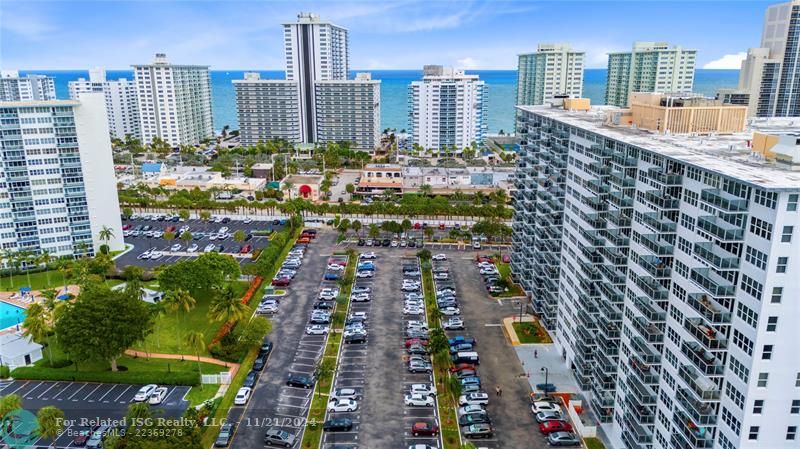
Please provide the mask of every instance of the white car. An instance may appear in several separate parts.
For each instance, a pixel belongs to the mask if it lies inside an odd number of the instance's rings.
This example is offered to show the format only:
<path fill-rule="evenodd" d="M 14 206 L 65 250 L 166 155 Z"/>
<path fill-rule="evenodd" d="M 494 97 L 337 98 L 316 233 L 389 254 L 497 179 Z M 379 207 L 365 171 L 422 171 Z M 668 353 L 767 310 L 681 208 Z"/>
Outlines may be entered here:
<path fill-rule="evenodd" d="M 449 279 L 449 274 L 445 272 L 439 272 L 441 273 L 436 273 L 433 275 L 433 279 L 436 280 L 445 280 Z"/>
<path fill-rule="evenodd" d="M 208 244 L 204 249 L 204 251 L 205 253 L 209 253 L 215 250 L 216 249 L 216 245 L 214 244 Z"/>
<path fill-rule="evenodd" d="M 330 396 L 332 399 L 350 399 L 355 400 L 359 398 L 359 394 L 355 389 L 349 388 L 336 388 Z"/>
<path fill-rule="evenodd" d="M 183 247 L 179 244 L 175 244 L 171 246 L 170 250 L 173 252 L 181 251 L 179 250 Z"/>
<path fill-rule="evenodd" d="M 247 387 L 243 387 L 238 390 L 234 400 L 234 405 L 245 405 L 248 401 L 252 392 L 251 388 Z"/>
<path fill-rule="evenodd" d="M 249 217 L 245 217 L 242 222 L 245 224 L 249 224 L 252 223 L 253 220 Z"/>
<path fill-rule="evenodd" d="M 311 335 L 324 335 L 328 333 L 329 331 L 329 327 L 324 325 L 311 325 L 306 327 L 306 334 Z"/>
<path fill-rule="evenodd" d="M 560 412 L 560 408 L 557 404 L 549 402 L 534 402 L 530 407 L 532 413 L 536 414 L 540 412 Z"/>
<path fill-rule="evenodd" d="M 151 250 L 147 250 L 136 257 L 140 260 L 145 259 L 149 259 L 151 255 L 152 251 Z"/>
<path fill-rule="evenodd" d="M 345 267 L 340 265 L 334 264 L 329 264 L 327 267 L 328 270 L 335 271 L 341 271 L 345 270 Z"/>
<path fill-rule="evenodd" d="M 446 307 L 443 309 L 441 309 L 441 313 L 446 316 L 451 316 L 460 315 L 460 309 L 456 307 Z"/>
<path fill-rule="evenodd" d="M 226 232 L 230 229 L 228 227 L 224 226 L 218 230 L 218 233 L 223 234 L 228 233 Z"/>
<path fill-rule="evenodd" d="M 187 252 L 193 253 L 198 251 L 199 248 L 197 244 L 192 244 L 187 248 Z"/>
<path fill-rule="evenodd" d="M 437 391 L 435 385 L 424 383 L 426 384 L 412 384 L 410 387 L 410 394 L 418 394 L 432 396 L 436 395 Z"/>
<path fill-rule="evenodd" d="M 363 302 L 370 301 L 372 297 L 368 294 L 357 294 L 355 295 L 351 295 L 351 301 L 358 302 Z"/>
<path fill-rule="evenodd" d="M 154 384 L 149 384 L 140 388 L 136 394 L 133 399 L 136 402 L 142 402 L 148 400 L 149 398 L 158 387 L 158 385 Z"/>
<path fill-rule="evenodd" d="M 209 240 L 214 241 L 218 239 L 219 237 L 220 236 L 216 233 L 209 233 L 208 236 Z"/>
<path fill-rule="evenodd" d="M 352 319 L 354 318 L 366 320 L 367 318 L 367 312 L 351 312 L 350 314 L 350 318 Z"/>
<path fill-rule="evenodd" d="M 411 394 L 406 394 L 404 398 L 404 402 L 406 406 L 420 406 L 431 407 L 434 405 L 435 401 L 434 397 L 417 393 L 413 393 Z"/>
<path fill-rule="evenodd" d="M 484 413 L 486 412 L 485 408 L 481 405 L 477 404 L 468 404 L 459 408 L 457 411 L 459 417 L 467 414 L 476 413 Z"/>
<path fill-rule="evenodd" d="M 488 269 L 481 269 L 480 272 L 481 275 L 496 275 L 500 273 L 496 270 L 498 269 L 490 268 L 486 268 Z"/>
<path fill-rule="evenodd" d="M 375 272 L 367 270 L 361 270 L 363 271 L 358 271 L 356 277 L 359 278 L 373 278 L 374 274 L 373 273 Z"/>
<path fill-rule="evenodd" d="M 377 257 L 375 253 L 373 252 L 366 252 L 368 253 L 364 253 L 359 256 L 360 259 L 376 259 Z"/>
<path fill-rule="evenodd" d="M 405 294 L 405 298 L 406 300 L 417 299 L 421 300 L 424 299 L 423 295 L 422 295 L 418 293 L 412 293 L 407 293 Z"/>
<path fill-rule="evenodd" d="M 328 404 L 328 412 L 352 412 L 358 409 L 358 403 L 353 399 L 340 399 L 331 399 Z"/>
<path fill-rule="evenodd" d="M 327 300 L 331 300 L 336 299 L 339 293 L 339 289 L 324 289 L 322 290 L 321 290 L 318 296 L 319 299 Z"/>
<path fill-rule="evenodd" d="M 403 314 L 406 315 L 422 315 L 425 313 L 423 309 L 422 308 L 414 307 L 403 308 Z"/>
<path fill-rule="evenodd" d="M 256 313 L 261 314 L 274 314 L 278 312 L 278 305 L 275 303 L 272 303 L 268 304 L 263 304 L 259 305 L 256 311 Z"/>
<path fill-rule="evenodd" d="M 442 323 L 442 328 L 446 330 L 459 330 L 464 329 L 464 321 L 460 318 L 456 317 L 452 317 L 446 321 Z"/>
<path fill-rule="evenodd" d="M 416 328 L 423 328 L 427 329 L 427 324 L 425 321 L 415 320 L 410 320 L 406 322 L 406 325 L 407 329 Z"/>
<path fill-rule="evenodd" d="M 431 257 L 432 260 L 437 261 L 443 261 L 447 260 L 447 256 L 445 254 L 439 253 L 441 254 L 436 254 Z"/>
<path fill-rule="evenodd" d="M 161 404 L 166 397 L 167 396 L 168 388 L 164 387 L 157 387 L 153 392 L 148 399 L 148 403 L 151 405 L 157 405 Z"/>
<path fill-rule="evenodd" d="M 354 287 L 351 291 L 351 293 L 357 294 L 360 293 L 369 293 L 371 292 L 371 288 L 369 287 Z"/>
<path fill-rule="evenodd" d="M 150 255 L 150 259 L 152 260 L 156 260 L 161 258 L 162 256 L 163 258 L 163 253 L 160 251 L 153 251 Z"/>
<path fill-rule="evenodd" d="M 459 406 L 472 405 L 488 405 L 489 399 L 488 394 L 484 393 L 468 393 L 470 394 L 461 395 L 458 402 Z"/>

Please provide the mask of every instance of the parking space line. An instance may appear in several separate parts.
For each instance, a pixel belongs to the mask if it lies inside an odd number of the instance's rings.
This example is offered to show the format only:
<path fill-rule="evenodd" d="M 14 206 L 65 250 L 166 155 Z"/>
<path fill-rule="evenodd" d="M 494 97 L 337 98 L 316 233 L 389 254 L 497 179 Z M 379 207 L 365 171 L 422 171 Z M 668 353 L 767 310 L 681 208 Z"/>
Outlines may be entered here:
<path fill-rule="evenodd" d="M 13 394 L 15 393 L 29 384 L 29 381 L 25 381 L 24 383 L 14 390 L 8 393 L 9 394 Z"/>
<path fill-rule="evenodd" d="M 59 384 L 56 382 L 54 383 L 44 391 L 37 396 L 37 399 L 41 399 L 43 395 L 50 391 L 53 388 Z"/>
<path fill-rule="evenodd" d="M 104 385 L 102 384 L 98 384 L 93 390 L 86 395 L 87 402 L 94 402 L 96 401 L 92 399 L 88 399 L 94 392 L 102 386 Z"/>
<path fill-rule="evenodd" d="M 131 388 L 130 384 L 127 388 L 114 399 L 115 402 L 119 401 L 119 399 Z"/>

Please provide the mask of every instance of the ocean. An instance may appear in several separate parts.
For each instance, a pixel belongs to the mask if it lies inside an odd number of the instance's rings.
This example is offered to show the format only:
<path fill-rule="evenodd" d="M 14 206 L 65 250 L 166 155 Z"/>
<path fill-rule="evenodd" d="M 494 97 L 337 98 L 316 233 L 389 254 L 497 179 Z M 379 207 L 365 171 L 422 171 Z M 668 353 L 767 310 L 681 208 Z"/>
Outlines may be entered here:
<path fill-rule="evenodd" d="M 466 72 L 479 75 L 489 86 L 487 117 L 489 133 L 496 133 L 500 131 L 509 132 L 514 128 L 514 108 L 516 93 L 517 70 L 477 70 Z M 399 130 L 407 128 L 407 89 L 410 82 L 421 78 L 422 70 L 379 70 L 371 71 L 373 78 L 381 80 L 381 116 L 382 128 L 393 128 Z M 213 114 L 215 127 L 218 131 L 225 125 L 230 125 L 231 129 L 238 129 L 236 113 L 235 98 L 232 80 L 243 79 L 243 70 L 215 70 L 210 72 L 213 98 Z M 738 81 L 738 70 L 708 70 L 698 69 L 695 74 L 694 91 L 712 97 L 718 88 L 735 87 Z M 584 77 L 584 95 L 591 99 L 592 104 L 603 104 L 607 69 L 586 69 Z M 58 98 L 68 98 L 67 83 L 80 77 L 88 78 L 88 71 L 29 70 L 20 72 L 24 75 L 30 73 L 54 76 Z M 107 79 L 127 78 L 132 80 L 133 74 L 131 70 L 108 70 Z M 258 71 L 264 79 L 283 79 L 284 71 Z"/>

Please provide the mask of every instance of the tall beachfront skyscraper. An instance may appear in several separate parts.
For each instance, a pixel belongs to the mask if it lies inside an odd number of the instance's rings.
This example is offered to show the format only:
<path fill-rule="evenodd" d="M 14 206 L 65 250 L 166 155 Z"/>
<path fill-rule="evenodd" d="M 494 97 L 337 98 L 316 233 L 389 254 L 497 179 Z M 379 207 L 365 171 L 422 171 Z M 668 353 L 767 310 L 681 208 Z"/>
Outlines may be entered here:
<path fill-rule="evenodd" d="M 679 46 L 671 46 L 666 42 L 635 42 L 630 52 L 616 52 L 608 54 L 608 70 L 605 99 L 606 105 L 627 106 L 630 94 L 636 92 L 660 92 L 681 93 L 692 92 L 696 57 L 696 50 L 685 49 Z"/>
<path fill-rule="evenodd" d="M 275 138 L 282 138 L 295 143 L 318 143 L 348 141 L 355 150 L 373 151 L 380 140 L 380 81 L 372 79 L 369 73 L 357 74 L 354 80 L 348 79 L 349 65 L 348 31 L 344 28 L 321 20 L 317 14 L 300 13 L 296 22 L 284 24 L 284 36 L 286 67 L 286 80 L 261 79 L 258 74 L 248 73 L 243 80 L 234 80 L 242 144 L 249 145 Z"/>
<path fill-rule="evenodd" d="M 518 72 L 516 105 L 541 105 L 557 96 L 567 96 L 577 98 L 582 96 L 585 54 L 584 52 L 573 50 L 568 44 L 539 44 L 536 52 L 518 55 Z"/>
<path fill-rule="evenodd" d="M 89 70 L 89 79 L 80 78 L 67 84 L 70 99 L 77 100 L 81 94 L 88 92 L 101 92 L 105 95 L 109 129 L 112 137 L 123 140 L 129 135 L 137 139 L 141 139 L 139 110 L 135 83 L 123 78 L 116 80 L 107 80 L 105 70 L 97 68 Z"/>
<path fill-rule="evenodd" d="M 746 107 L 716 105 L 713 100 L 687 96 L 640 96 L 633 97 L 630 111 L 604 106 L 582 111 L 530 106 L 518 106 L 524 136 L 516 181 L 512 271 L 531 296 L 533 309 L 553 333 L 556 347 L 581 388 L 584 402 L 601 422 L 614 447 L 633 449 L 657 448 L 796 449 L 800 419 L 800 369 L 792 343 L 799 338 L 800 307 L 791 294 L 800 288 L 795 266 L 800 253 L 800 154 L 795 127 L 788 119 L 772 119 L 745 130 Z"/>
<path fill-rule="evenodd" d="M 435 65 L 425 65 L 423 72 L 423 79 L 411 83 L 409 87 L 409 111 L 410 141 L 426 149 L 431 149 L 435 151 L 460 154 L 463 149 L 482 142 L 486 133 L 487 85 L 476 75 L 466 75 L 463 70 Z"/>
<path fill-rule="evenodd" d="M 140 119 L 140 127 L 143 143 L 150 143 L 154 137 L 158 137 L 174 147 L 185 144 L 194 145 L 205 139 L 214 137 L 212 110 L 211 87 L 208 66 L 190 65 L 175 65 L 168 62 L 165 54 L 159 52 L 151 65 L 133 65 Z"/>
<path fill-rule="evenodd" d="M 53 77 L 41 75 L 28 75 L 24 77 L 20 77 L 18 71 L 14 70 L 4 70 L 0 72 L 0 101 L 20 101 L 43 100 L 52 100 L 56 99 L 55 83 Z"/>
<path fill-rule="evenodd" d="M 748 105 L 749 115 L 759 117 L 788 116 L 792 117 L 800 116 L 800 43 L 797 38 L 800 33 L 800 0 L 768 6 L 765 15 L 760 47 L 748 49 L 747 56 L 743 62 L 737 89 L 721 89 L 717 95 L 724 103 Z"/>
<path fill-rule="evenodd" d="M 100 237 L 101 230 L 107 226 L 114 234 L 107 243 L 112 251 L 124 249 L 111 146 L 106 115 L 104 94 L 98 93 L 83 93 L 78 100 L 45 100 L 0 102 L 0 121 L 2 125 L 0 162 L 3 166 L 3 182 L 0 188 L 0 244 L 3 250 L 39 253 L 45 251 L 55 257 L 95 253 L 104 242 Z"/>

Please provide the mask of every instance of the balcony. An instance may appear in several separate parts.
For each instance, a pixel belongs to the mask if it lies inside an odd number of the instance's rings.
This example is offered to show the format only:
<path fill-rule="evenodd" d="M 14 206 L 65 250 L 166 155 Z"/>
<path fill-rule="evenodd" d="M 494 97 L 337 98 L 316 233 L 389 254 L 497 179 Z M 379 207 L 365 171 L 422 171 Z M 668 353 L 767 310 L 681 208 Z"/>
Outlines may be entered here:
<path fill-rule="evenodd" d="M 686 318 L 684 322 L 684 327 L 704 346 L 708 349 L 713 351 L 718 350 L 723 350 L 727 348 L 727 338 L 720 332 L 713 327 L 703 323 L 702 319 L 698 318 Z"/>
<path fill-rule="evenodd" d="M 600 253 L 608 260 L 610 264 L 617 266 L 625 266 L 627 263 L 627 257 L 624 252 L 617 248 L 611 247 L 605 247 L 600 249 Z"/>
<path fill-rule="evenodd" d="M 590 244 L 587 246 L 600 246 L 604 245 L 605 241 L 602 237 L 598 235 L 597 231 L 589 231 L 585 229 L 581 229 L 580 232 L 581 236 Z"/>
<path fill-rule="evenodd" d="M 626 396 L 624 403 L 629 415 L 638 422 L 644 425 L 653 424 L 655 421 L 655 415 L 653 410 L 651 410 L 652 407 L 643 406 L 636 404 L 630 396 Z"/>
<path fill-rule="evenodd" d="M 729 281 L 708 268 L 692 268 L 690 275 L 690 279 L 713 296 L 718 297 L 726 297 L 733 296 L 735 291 L 735 286 Z"/>
<path fill-rule="evenodd" d="M 682 183 L 682 175 L 675 173 L 666 173 L 662 170 L 654 167 L 649 169 L 647 173 L 649 177 L 661 184 L 665 186 L 680 186 Z"/>
<path fill-rule="evenodd" d="M 687 303 L 707 321 L 711 324 L 717 325 L 724 324 L 730 324 L 731 320 L 731 312 L 712 298 L 705 294 L 699 293 L 688 294 Z"/>
<path fill-rule="evenodd" d="M 739 269 L 739 257 L 710 242 L 702 242 L 694 244 L 694 254 L 710 264 L 714 267 L 721 270 L 734 269 Z"/>
<path fill-rule="evenodd" d="M 679 375 L 695 393 L 700 400 L 705 401 L 719 401 L 721 393 L 715 382 L 706 377 L 693 367 L 688 365 L 681 365 L 679 371 Z"/>
<path fill-rule="evenodd" d="M 705 349 L 697 342 L 684 342 L 681 347 L 682 351 L 693 363 L 699 371 L 706 375 L 713 375 L 717 376 L 722 375 L 725 366 L 710 352 Z"/>
<path fill-rule="evenodd" d="M 597 352 L 595 359 L 595 368 L 605 375 L 616 375 L 617 371 L 617 364 L 615 360 L 601 352 Z"/>
<path fill-rule="evenodd" d="M 622 321 L 622 313 L 617 306 L 612 303 L 605 301 L 600 301 L 598 307 L 598 309 L 601 315 L 610 321 Z"/>
<path fill-rule="evenodd" d="M 636 297 L 632 300 L 634 305 L 650 322 L 664 322 L 666 318 L 666 311 L 665 311 L 655 303 L 644 297 Z"/>
<path fill-rule="evenodd" d="M 706 189 L 701 192 L 701 200 L 711 206 L 728 213 L 746 212 L 748 208 L 748 201 L 717 189 Z"/>
<path fill-rule="evenodd" d="M 697 227 L 715 237 L 722 242 L 734 242 L 743 240 L 744 230 L 714 216 L 699 216 L 697 222 Z"/>
<path fill-rule="evenodd" d="M 664 334 L 662 330 L 656 325 L 652 323 L 647 319 L 643 317 L 634 317 L 632 321 L 633 326 L 645 340 L 650 343 L 663 343 Z"/>
<path fill-rule="evenodd" d="M 631 197 L 624 195 L 624 193 L 617 191 L 610 193 L 608 198 L 609 202 L 613 204 L 619 208 L 628 208 L 633 206 L 633 200 Z"/>
<path fill-rule="evenodd" d="M 593 179 L 585 183 L 585 187 L 590 191 L 598 195 L 608 194 L 610 189 L 610 188 L 607 184 L 603 183 L 597 179 Z"/>
<path fill-rule="evenodd" d="M 636 354 L 632 354 L 629 358 L 629 364 L 631 368 L 632 375 L 638 378 L 643 384 L 655 386 L 659 381 L 659 375 L 651 365 L 642 361 Z"/>
<path fill-rule="evenodd" d="M 652 432 L 649 428 L 636 423 L 632 418 L 627 415 L 625 415 L 623 419 L 624 425 L 623 434 L 630 433 L 629 439 L 631 439 L 637 443 L 647 445 L 651 444 L 653 436 Z"/>
<path fill-rule="evenodd" d="M 644 255 L 637 257 L 639 265 L 646 270 L 649 274 L 655 278 L 661 278 L 665 279 L 671 277 L 671 268 L 664 260 L 657 256 Z"/>
<path fill-rule="evenodd" d="M 674 245 L 665 239 L 656 234 L 633 234 L 638 237 L 638 241 L 641 245 L 645 247 L 657 255 L 663 256 L 668 255 L 672 255 L 674 251 Z M 635 236 L 633 240 L 637 240 Z"/>
<path fill-rule="evenodd" d="M 671 441 L 681 448 L 689 447 L 693 449 L 703 449 L 712 448 L 714 441 L 711 429 L 699 426 L 686 414 L 676 409 L 673 414 L 673 422 L 680 432 L 677 434 L 673 434 Z"/>
<path fill-rule="evenodd" d="M 601 317 L 598 321 L 598 329 L 600 338 L 613 339 L 620 339 L 620 328 L 615 322 L 611 322 Z"/>
<path fill-rule="evenodd" d="M 676 223 L 664 217 L 660 218 L 658 217 L 658 213 L 653 212 L 642 214 L 642 222 L 646 225 L 650 227 L 654 231 L 660 233 L 673 233 L 676 231 L 677 225 Z"/>
<path fill-rule="evenodd" d="M 631 220 L 629 216 L 619 211 L 612 211 L 606 214 L 606 220 L 611 223 L 612 223 L 617 227 L 623 228 L 626 227 L 630 227 L 631 223 Z"/>
<path fill-rule="evenodd" d="M 712 425 L 716 424 L 717 414 L 713 405 L 699 401 L 694 398 L 689 390 L 681 388 L 678 388 L 676 397 L 677 403 L 681 405 L 692 419 L 699 424 L 704 425 Z"/>
<path fill-rule="evenodd" d="M 658 190 L 647 190 L 644 196 L 645 200 L 654 206 L 658 209 L 663 210 L 671 210 L 678 209 L 680 201 L 678 199 L 665 195 L 662 191 Z"/>
<path fill-rule="evenodd" d="M 630 392 L 633 393 L 634 398 L 642 405 L 656 405 L 656 396 L 651 389 L 640 382 L 634 377 L 627 377 L 627 383 L 630 388 Z"/>
<path fill-rule="evenodd" d="M 614 184 L 621 188 L 631 188 L 635 186 L 635 179 L 624 175 L 622 172 L 617 171 L 613 171 L 610 175 L 609 181 Z"/>
<path fill-rule="evenodd" d="M 619 340 L 601 339 L 596 340 L 597 345 L 597 349 L 607 356 L 617 357 L 619 350 Z"/>
<path fill-rule="evenodd" d="M 606 298 L 613 303 L 617 303 L 621 304 L 624 300 L 624 293 L 618 289 L 615 285 L 606 283 L 599 283 L 598 285 L 599 289 Z"/>
<path fill-rule="evenodd" d="M 621 153 L 615 153 L 612 157 L 612 161 L 622 167 L 627 168 L 637 167 L 637 161 L 635 158 L 627 156 Z"/>
<path fill-rule="evenodd" d="M 623 284 L 625 281 L 625 275 L 608 265 L 600 265 L 599 269 L 608 282 L 615 284 Z"/>
<path fill-rule="evenodd" d="M 653 278 L 648 276 L 635 276 L 635 283 L 651 300 L 660 301 L 666 300 L 668 298 L 669 294 L 668 290 L 659 282 Z"/>
<path fill-rule="evenodd" d="M 648 364 L 659 364 L 661 359 L 660 354 L 657 352 L 652 350 L 648 344 L 640 337 L 635 336 L 631 338 L 631 346 L 633 350 L 636 354 L 639 359 Z"/>

